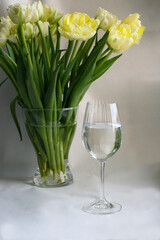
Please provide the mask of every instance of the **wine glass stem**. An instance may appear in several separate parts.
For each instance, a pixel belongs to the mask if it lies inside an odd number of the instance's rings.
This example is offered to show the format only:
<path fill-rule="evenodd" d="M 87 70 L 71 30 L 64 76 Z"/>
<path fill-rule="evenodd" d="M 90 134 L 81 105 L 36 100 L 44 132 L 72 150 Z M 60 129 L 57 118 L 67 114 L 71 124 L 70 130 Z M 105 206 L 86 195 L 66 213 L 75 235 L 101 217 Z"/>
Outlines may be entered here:
<path fill-rule="evenodd" d="M 105 162 L 101 161 L 99 162 L 100 164 L 100 172 L 101 186 L 100 200 L 104 200 L 105 199 L 104 192 L 104 176 Z"/>

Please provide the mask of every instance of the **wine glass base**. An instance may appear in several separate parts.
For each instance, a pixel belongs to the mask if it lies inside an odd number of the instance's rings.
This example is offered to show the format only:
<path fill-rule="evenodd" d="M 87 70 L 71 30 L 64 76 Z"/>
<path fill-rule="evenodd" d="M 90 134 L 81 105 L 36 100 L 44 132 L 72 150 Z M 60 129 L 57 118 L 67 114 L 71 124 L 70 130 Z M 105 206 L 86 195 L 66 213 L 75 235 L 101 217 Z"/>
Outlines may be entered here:
<path fill-rule="evenodd" d="M 122 208 L 122 206 L 120 204 L 116 203 L 111 203 L 106 200 L 98 200 L 94 202 L 93 202 L 82 207 L 82 209 L 83 211 L 88 213 L 93 214 L 101 215 L 110 214 L 120 211 Z"/>

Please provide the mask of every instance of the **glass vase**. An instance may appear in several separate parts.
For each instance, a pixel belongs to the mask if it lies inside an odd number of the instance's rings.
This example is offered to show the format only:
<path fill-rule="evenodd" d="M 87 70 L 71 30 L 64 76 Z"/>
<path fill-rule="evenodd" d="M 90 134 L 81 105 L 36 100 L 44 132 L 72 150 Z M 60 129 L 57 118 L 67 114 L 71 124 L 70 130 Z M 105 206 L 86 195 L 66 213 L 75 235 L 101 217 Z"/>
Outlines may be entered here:
<path fill-rule="evenodd" d="M 78 106 L 73 108 L 53 109 L 23 109 L 23 112 L 26 129 L 29 137 L 31 141 L 37 156 L 38 167 L 33 178 L 33 184 L 40 187 L 58 187 L 70 184 L 73 182 L 73 178 L 69 163 L 69 153 L 72 141 L 75 133 L 77 121 L 76 119 Z"/>

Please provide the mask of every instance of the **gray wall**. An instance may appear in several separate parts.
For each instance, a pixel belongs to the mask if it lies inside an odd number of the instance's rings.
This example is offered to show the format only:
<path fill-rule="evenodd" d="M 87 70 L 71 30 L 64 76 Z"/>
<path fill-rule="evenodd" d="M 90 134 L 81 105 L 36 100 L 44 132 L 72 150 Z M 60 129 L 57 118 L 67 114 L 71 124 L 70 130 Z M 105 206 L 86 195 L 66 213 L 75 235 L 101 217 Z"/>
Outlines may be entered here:
<path fill-rule="evenodd" d="M 97 162 L 91 158 L 83 147 L 81 140 L 81 131 L 84 108 L 87 101 L 96 98 L 111 101 L 115 101 L 118 103 L 123 129 L 123 143 L 120 150 L 108 162 L 109 174 L 115 175 L 119 172 L 125 172 L 135 168 L 139 168 L 143 165 L 149 166 L 154 165 L 160 169 L 160 159 L 159 155 L 160 141 L 160 129 L 159 125 L 160 119 L 160 23 L 160 17 L 159 13 L 160 7 L 160 0 L 90 0 L 86 1 L 72 0 L 49 0 L 42 3 L 51 4 L 60 9 L 63 13 L 76 11 L 85 12 L 94 17 L 99 6 L 100 6 L 115 14 L 120 19 L 127 16 L 131 13 L 137 12 L 141 14 L 142 24 L 147 28 L 139 45 L 134 46 L 124 53 L 122 57 L 114 64 L 111 69 L 96 82 L 92 85 L 80 104 L 78 125 L 76 135 L 70 153 L 70 161 L 76 177 L 80 176 L 82 171 L 89 171 L 94 174 L 98 174 L 97 169 Z M 23 142 L 20 142 L 18 134 L 10 115 L 9 104 L 16 94 L 9 81 L 0 89 L 0 177 L 8 177 L 13 178 L 28 177 L 32 176 L 36 167 L 36 159 L 35 155 L 24 128 L 21 111 L 18 107 L 17 110 L 23 133 Z M 9 4 L 23 1 L 12 1 L 2 0 L 0 7 L 0 16 L 5 15 L 4 11 L 8 4 Z M 5 76 L 0 69 L 0 80 L 3 80 Z"/>

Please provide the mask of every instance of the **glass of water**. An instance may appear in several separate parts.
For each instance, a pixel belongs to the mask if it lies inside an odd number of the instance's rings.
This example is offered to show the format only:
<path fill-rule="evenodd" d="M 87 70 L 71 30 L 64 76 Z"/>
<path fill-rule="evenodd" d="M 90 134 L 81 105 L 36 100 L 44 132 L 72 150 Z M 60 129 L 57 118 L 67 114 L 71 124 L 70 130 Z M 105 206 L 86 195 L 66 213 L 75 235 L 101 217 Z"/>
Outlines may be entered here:
<path fill-rule="evenodd" d="M 116 212 L 121 210 L 121 206 L 117 203 L 111 203 L 106 200 L 104 193 L 104 172 L 106 160 L 114 154 L 120 148 L 121 142 L 121 124 L 118 111 L 117 104 L 115 103 L 107 103 L 103 101 L 93 101 L 87 103 L 84 118 L 82 130 L 82 140 L 84 145 L 86 149 L 93 158 L 97 159 L 100 165 L 101 190 L 100 197 L 95 201 L 85 206 L 83 206 L 82 210 L 89 213 L 96 214 L 107 214 Z"/>

